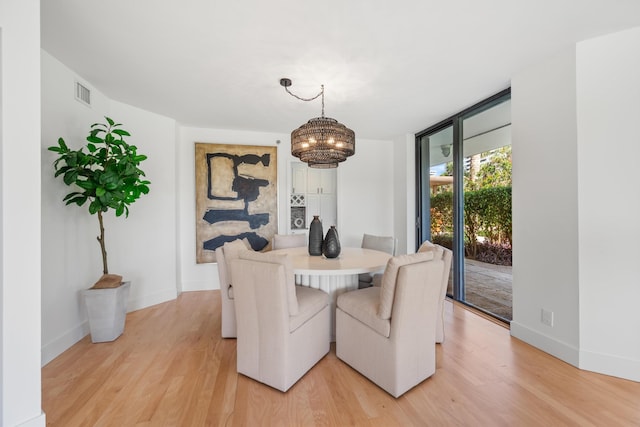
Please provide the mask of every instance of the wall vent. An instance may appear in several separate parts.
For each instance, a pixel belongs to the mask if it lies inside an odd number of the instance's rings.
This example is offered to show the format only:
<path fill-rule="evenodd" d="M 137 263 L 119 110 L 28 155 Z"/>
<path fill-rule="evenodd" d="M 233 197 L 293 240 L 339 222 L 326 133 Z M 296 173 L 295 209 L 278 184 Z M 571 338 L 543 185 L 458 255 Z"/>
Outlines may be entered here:
<path fill-rule="evenodd" d="M 76 81 L 75 84 L 75 99 L 88 106 L 92 105 L 91 104 L 91 90 L 82 84 Z"/>

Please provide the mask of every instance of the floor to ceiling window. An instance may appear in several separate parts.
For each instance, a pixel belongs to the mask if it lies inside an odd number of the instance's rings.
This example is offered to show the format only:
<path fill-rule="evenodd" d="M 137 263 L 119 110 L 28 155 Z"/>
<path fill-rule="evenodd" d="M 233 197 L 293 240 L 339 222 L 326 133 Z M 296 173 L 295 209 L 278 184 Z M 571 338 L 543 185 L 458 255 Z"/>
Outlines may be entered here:
<path fill-rule="evenodd" d="M 450 248 L 454 255 L 447 294 L 454 299 L 475 307 L 505 321 L 512 320 L 511 275 L 511 143 L 510 90 L 506 90 L 416 135 L 418 194 L 417 246 L 426 239 Z"/>

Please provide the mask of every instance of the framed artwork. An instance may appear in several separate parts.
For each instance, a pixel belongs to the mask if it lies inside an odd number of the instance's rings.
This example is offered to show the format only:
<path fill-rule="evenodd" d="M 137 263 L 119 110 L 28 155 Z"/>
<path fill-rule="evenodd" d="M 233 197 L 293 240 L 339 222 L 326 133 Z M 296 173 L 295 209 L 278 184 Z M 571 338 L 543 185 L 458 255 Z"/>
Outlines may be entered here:
<path fill-rule="evenodd" d="M 262 250 L 271 240 L 277 229 L 277 147 L 261 146 L 203 143 L 195 142 L 196 231 L 196 263 L 216 262 L 215 249 L 226 242 L 246 238 L 254 250 Z"/>

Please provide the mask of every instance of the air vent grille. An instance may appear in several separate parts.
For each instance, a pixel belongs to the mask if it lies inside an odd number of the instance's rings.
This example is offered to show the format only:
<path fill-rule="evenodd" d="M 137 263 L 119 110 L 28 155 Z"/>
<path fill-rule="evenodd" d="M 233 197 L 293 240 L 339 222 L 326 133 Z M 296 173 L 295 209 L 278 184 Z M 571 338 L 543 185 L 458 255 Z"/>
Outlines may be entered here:
<path fill-rule="evenodd" d="M 91 90 L 82 84 L 76 81 L 75 88 L 75 98 L 79 101 L 86 105 L 90 106 L 91 104 Z"/>

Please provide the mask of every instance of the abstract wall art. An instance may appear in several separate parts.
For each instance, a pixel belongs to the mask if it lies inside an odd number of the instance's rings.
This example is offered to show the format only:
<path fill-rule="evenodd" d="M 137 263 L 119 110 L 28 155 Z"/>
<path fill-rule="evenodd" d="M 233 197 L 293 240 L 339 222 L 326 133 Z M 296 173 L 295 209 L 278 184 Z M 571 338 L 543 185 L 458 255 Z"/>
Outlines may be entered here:
<path fill-rule="evenodd" d="M 216 262 L 215 249 L 227 242 L 246 238 L 254 250 L 263 250 L 277 231 L 277 147 L 261 146 L 203 143 L 196 142 L 195 147 L 196 225 L 196 263 Z"/>

